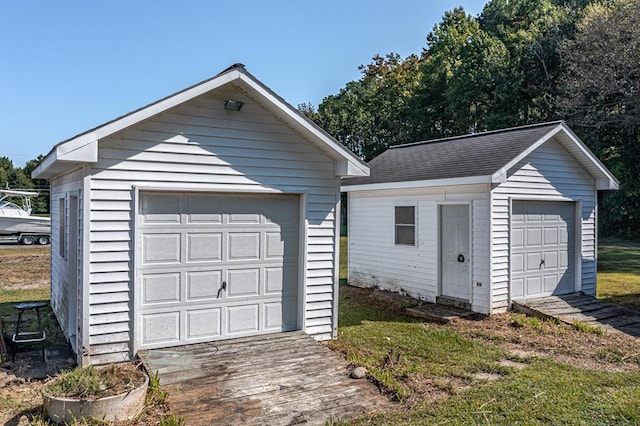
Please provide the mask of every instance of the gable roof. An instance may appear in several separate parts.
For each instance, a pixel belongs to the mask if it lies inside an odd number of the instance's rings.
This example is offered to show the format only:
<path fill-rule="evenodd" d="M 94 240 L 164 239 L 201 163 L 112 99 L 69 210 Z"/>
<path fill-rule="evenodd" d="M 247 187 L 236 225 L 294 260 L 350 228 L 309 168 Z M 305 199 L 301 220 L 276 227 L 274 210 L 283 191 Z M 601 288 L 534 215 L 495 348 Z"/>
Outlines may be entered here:
<path fill-rule="evenodd" d="M 270 111 L 287 125 L 336 161 L 336 175 L 341 176 L 367 176 L 370 168 L 349 150 L 248 72 L 242 64 L 235 64 L 213 77 L 196 84 L 143 107 L 59 143 L 55 146 L 32 172 L 32 178 L 51 178 L 81 163 L 94 163 L 98 161 L 98 144 L 100 140 L 126 129 L 164 112 L 169 109 L 231 83 Z"/>
<path fill-rule="evenodd" d="M 349 191 L 427 186 L 480 183 L 497 183 L 504 182 L 507 171 L 548 140 L 555 137 L 596 180 L 598 189 L 618 189 L 618 183 L 616 179 L 596 157 L 562 121 L 558 121 L 422 142 L 399 145 L 390 148 L 369 162 L 371 169 L 370 176 L 343 179 L 343 191 Z"/>

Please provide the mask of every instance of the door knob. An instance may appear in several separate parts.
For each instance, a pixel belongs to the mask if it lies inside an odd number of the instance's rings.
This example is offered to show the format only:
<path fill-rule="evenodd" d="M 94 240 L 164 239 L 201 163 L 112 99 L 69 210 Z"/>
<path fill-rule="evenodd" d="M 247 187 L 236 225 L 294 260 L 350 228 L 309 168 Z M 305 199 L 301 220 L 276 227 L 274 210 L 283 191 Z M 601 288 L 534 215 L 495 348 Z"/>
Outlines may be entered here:
<path fill-rule="evenodd" d="M 457 260 L 459 263 L 463 263 L 465 262 L 465 258 L 463 254 L 459 254 L 457 258 Z"/>

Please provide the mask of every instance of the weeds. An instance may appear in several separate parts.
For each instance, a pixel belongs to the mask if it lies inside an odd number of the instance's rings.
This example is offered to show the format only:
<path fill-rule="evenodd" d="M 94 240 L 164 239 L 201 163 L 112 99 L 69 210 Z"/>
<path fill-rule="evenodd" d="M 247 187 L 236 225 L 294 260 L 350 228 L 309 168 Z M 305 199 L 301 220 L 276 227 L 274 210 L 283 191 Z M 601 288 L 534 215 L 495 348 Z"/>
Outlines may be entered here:
<path fill-rule="evenodd" d="M 165 404 L 167 399 L 167 395 L 166 391 L 162 390 L 160 387 L 160 381 L 158 372 L 156 370 L 155 374 L 149 374 L 149 379 L 148 398 L 156 401 L 160 404 Z"/>
<path fill-rule="evenodd" d="M 183 426 L 186 424 L 186 420 L 182 417 L 177 416 L 172 414 L 164 417 L 160 420 L 159 425 L 162 426 Z"/>
<path fill-rule="evenodd" d="M 602 335 L 606 335 L 606 333 L 605 329 L 599 326 L 595 325 L 591 325 L 582 321 L 575 320 L 573 323 L 573 327 L 577 330 L 584 333 L 590 333 Z"/>
<path fill-rule="evenodd" d="M 92 366 L 86 367 L 81 367 L 71 370 L 66 370 L 45 386 L 45 392 L 51 395 L 64 397 L 81 398 L 95 398 L 119 394 L 135 388 L 144 382 L 144 374 L 135 366 L 131 364 L 114 364 L 103 368 L 96 368 Z"/>

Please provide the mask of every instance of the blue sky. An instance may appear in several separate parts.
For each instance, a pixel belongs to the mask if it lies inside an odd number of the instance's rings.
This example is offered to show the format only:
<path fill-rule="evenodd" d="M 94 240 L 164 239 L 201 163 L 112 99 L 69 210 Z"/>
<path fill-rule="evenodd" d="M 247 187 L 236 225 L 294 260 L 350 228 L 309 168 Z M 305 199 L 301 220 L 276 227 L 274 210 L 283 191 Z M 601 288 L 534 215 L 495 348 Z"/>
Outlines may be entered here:
<path fill-rule="evenodd" d="M 264 1 L 245 0 L 241 2 L 204 0 L 164 1 L 97 1 L 35 0 L 3 2 L 0 14 L 0 155 L 10 157 L 16 166 L 23 166 L 26 161 L 47 153 L 56 143 L 214 75 L 236 62 L 244 63 L 249 71 L 294 106 L 307 101 L 318 105 L 324 97 L 336 93 L 348 82 L 359 78 L 358 65 L 368 63 L 373 55 L 395 52 L 403 56 L 420 52 L 426 44 L 426 36 L 446 11 L 461 5 L 471 15 L 479 15 L 486 0 L 414 0 L 384 1 L 380 0 Z"/>

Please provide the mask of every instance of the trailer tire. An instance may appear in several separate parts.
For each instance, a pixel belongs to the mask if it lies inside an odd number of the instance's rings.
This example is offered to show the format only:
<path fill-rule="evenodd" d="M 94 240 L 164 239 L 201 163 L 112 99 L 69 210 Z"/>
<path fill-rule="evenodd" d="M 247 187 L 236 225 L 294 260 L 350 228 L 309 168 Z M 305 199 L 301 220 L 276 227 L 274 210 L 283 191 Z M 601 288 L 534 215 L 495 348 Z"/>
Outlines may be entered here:
<path fill-rule="evenodd" d="M 36 241 L 35 237 L 30 235 L 24 235 L 26 236 L 22 236 L 20 240 L 20 244 L 25 245 L 33 245 Z"/>
<path fill-rule="evenodd" d="M 43 235 L 37 237 L 37 244 L 40 245 L 46 245 L 50 243 L 50 238 L 47 236 Z"/>

